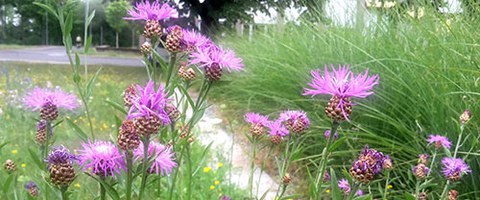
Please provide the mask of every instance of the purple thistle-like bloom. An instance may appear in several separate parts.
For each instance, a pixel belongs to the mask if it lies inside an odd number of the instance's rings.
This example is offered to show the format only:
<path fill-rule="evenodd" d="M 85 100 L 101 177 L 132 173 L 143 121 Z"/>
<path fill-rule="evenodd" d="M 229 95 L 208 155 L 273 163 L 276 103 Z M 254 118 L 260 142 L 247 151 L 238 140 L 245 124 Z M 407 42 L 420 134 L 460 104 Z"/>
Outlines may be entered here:
<path fill-rule="evenodd" d="M 359 196 L 363 196 L 364 192 L 363 191 L 359 189 L 358 191 L 357 189 L 356 195 Z"/>
<path fill-rule="evenodd" d="M 35 182 L 31 181 L 26 184 L 25 185 L 25 189 L 29 190 L 33 188 L 38 188 L 37 184 Z"/>
<path fill-rule="evenodd" d="M 324 134 L 324 135 L 328 140 L 330 138 L 331 134 L 331 130 L 326 130 Z M 338 136 L 338 132 L 335 132 L 335 133 L 333 137 L 334 140 L 337 139 L 339 135 Z"/>
<path fill-rule="evenodd" d="M 361 73 L 355 76 L 347 65 L 339 66 L 337 70 L 332 64 L 331 68 L 333 72 L 329 72 L 326 64 L 324 68 L 324 76 L 320 75 L 319 70 L 312 70 L 311 73 L 313 80 L 307 85 L 311 88 L 305 88 L 303 95 L 311 95 L 312 97 L 321 94 L 331 95 L 339 98 L 339 102 L 334 109 L 340 108 L 345 119 L 349 120 L 347 111 L 351 105 L 349 98 L 351 97 L 364 98 L 374 93 L 370 90 L 380 81 L 378 75 L 368 76 L 368 68 L 364 74 Z"/>
<path fill-rule="evenodd" d="M 157 142 L 151 141 L 148 146 L 148 156 L 153 159 L 153 163 L 149 170 L 150 173 L 154 173 L 163 175 L 167 175 L 171 173 L 173 168 L 177 165 L 174 161 L 174 154 L 172 151 L 171 147 L 167 147 Z M 142 141 L 138 148 L 134 150 L 134 157 L 136 161 L 143 159 L 144 155 L 144 146 Z"/>
<path fill-rule="evenodd" d="M 79 154 L 79 162 L 82 167 L 84 171 L 91 170 L 91 172 L 100 176 L 114 176 L 121 173 L 121 169 L 125 170 L 124 154 L 120 153 L 120 152 L 116 146 L 110 142 L 106 141 L 97 141 L 93 143 L 91 142 L 81 144 L 83 148 L 82 150 L 78 150 Z"/>
<path fill-rule="evenodd" d="M 299 133 L 303 132 L 304 130 L 309 128 L 310 126 L 310 122 L 307 116 L 306 112 L 299 110 L 287 110 L 289 111 L 285 111 L 280 114 L 280 120 L 284 121 L 286 123 L 286 127 L 292 130 L 292 132 Z"/>
<path fill-rule="evenodd" d="M 199 68 L 203 68 L 217 64 L 219 65 L 221 69 L 226 68 L 228 72 L 235 71 L 242 71 L 244 66 L 241 58 L 238 58 L 232 50 L 225 50 L 221 48 L 216 46 L 212 43 L 208 45 L 204 45 L 202 48 L 197 49 L 197 52 L 193 52 L 190 56 L 190 64 L 197 64 Z"/>
<path fill-rule="evenodd" d="M 269 129 L 269 135 L 272 136 L 278 136 L 283 137 L 288 135 L 289 133 L 288 129 L 284 126 L 283 121 L 280 119 L 278 119 L 272 122 L 271 120 L 267 125 L 267 126 Z"/>
<path fill-rule="evenodd" d="M 374 149 L 370 149 L 367 145 L 362 151 L 360 155 L 357 160 L 355 160 L 353 164 L 349 171 L 352 176 L 358 181 L 364 183 L 368 183 L 373 179 L 376 174 L 380 173 L 383 168 L 385 157 L 382 152 L 380 152 Z"/>
<path fill-rule="evenodd" d="M 71 154 L 69 150 L 63 146 L 57 146 L 59 147 L 54 147 L 52 151 L 49 154 L 47 158 L 47 162 L 48 166 L 60 164 L 72 163 L 73 160 L 77 160 L 77 157 L 73 154 Z"/>
<path fill-rule="evenodd" d="M 27 93 L 24 99 L 24 104 L 28 107 L 32 109 L 33 111 L 41 109 L 45 104 L 50 103 L 58 107 L 64 108 L 68 110 L 72 110 L 78 108 L 79 106 L 77 98 L 74 94 L 67 93 L 58 88 L 53 90 L 45 88 L 35 88 Z"/>
<path fill-rule="evenodd" d="M 443 168 L 442 171 L 445 177 L 450 180 L 454 181 L 458 181 L 461 177 L 463 175 L 470 173 L 471 171 L 470 167 L 460 158 L 454 158 L 446 157 L 442 159 Z"/>
<path fill-rule="evenodd" d="M 349 194 L 351 189 L 350 186 L 349 182 L 345 179 L 344 178 L 342 179 L 338 182 L 338 186 L 344 193 L 344 194 L 348 195 Z"/>
<path fill-rule="evenodd" d="M 225 195 L 224 195 L 219 199 L 222 200 L 231 200 L 231 198 L 229 196 Z"/>
<path fill-rule="evenodd" d="M 129 111 L 128 118 L 129 119 L 140 117 L 149 117 L 152 115 L 157 116 L 161 121 L 163 125 L 167 125 L 171 123 L 171 121 L 165 109 L 168 99 L 163 86 L 160 86 L 156 92 L 154 86 L 154 82 L 150 80 L 145 87 L 140 87 L 142 86 L 137 85 L 137 98 L 132 101 L 132 106 Z"/>
<path fill-rule="evenodd" d="M 427 140 L 428 144 L 430 144 L 434 143 L 435 147 L 435 148 L 440 149 L 442 147 L 447 148 L 445 149 L 450 149 L 451 145 L 451 143 L 448 139 L 447 137 L 438 135 L 429 135 L 429 138 Z"/>
<path fill-rule="evenodd" d="M 268 118 L 269 117 L 261 115 L 257 113 L 249 112 L 250 113 L 246 113 L 244 117 L 246 122 L 250 123 L 251 124 L 258 124 L 264 126 L 265 126 L 269 123 Z"/>
<path fill-rule="evenodd" d="M 210 39 L 198 32 L 194 30 L 186 30 L 184 29 L 182 30 L 183 34 L 183 41 L 187 46 L 191 47 L 195 50 L 204 48 L 208 46 L 208 45 L 212 45 L 213 43 Z"/>
<path fill-rule="evenodd" d="M 169 7 L 168 3 L 160 4 L 158 0 L 154 1 L 156 2 L 151 3 L 147 0 L 146 1 L 137 3 L 134 8 L 128 11 L 128 17 L 124 17 L 124 19 L 129 20 L 152 20 L 157 21 L 164 20 L 170 18 L 175 18 L 178 14 L 176 10 L 170 6 Z"/>

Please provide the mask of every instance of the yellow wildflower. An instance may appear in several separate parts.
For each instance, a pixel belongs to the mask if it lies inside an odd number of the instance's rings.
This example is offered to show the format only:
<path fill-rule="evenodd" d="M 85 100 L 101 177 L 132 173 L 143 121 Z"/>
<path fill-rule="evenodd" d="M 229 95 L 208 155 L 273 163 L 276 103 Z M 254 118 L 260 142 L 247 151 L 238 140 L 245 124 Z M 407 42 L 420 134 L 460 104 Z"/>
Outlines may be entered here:
<path fill-rule="evenodd" d="M 203 169 L 204 173 L 207 173 L 211 171 L 211 167 L 204 167 Z"/>
<path fill-rule="evenodd" d="M 26 164 L 24 163 L 22 163 L 21 166 L 22 168 L 26 168 Z"/>
<path fill-rule="evenodd" d="M 77 183 L 75 184 L 74 185 L 75 188 L 80 188 L 82 186 L 78 183 Z"/>
<path fill-rule="evenodd" d="M 393 187 L 393 186 L 389 184 L 387 187 L 388 189 L 392 189 Z"/>
<path fill-rule="evenodd" d="M 217 164 L 218 168 L 219 168 L 223 167 L 223 163 L 221 162 L 220 162 Z"/>
<path fill-rule="evenodd" d="M 214 184 L 213 186 L 212 184 L 210 187 L 210 190 L 214 190 L 215 188 Z"/>
<path fill-rule="evenodd" d="M 330 189 L 328 189 L 327 188 L 326 193 L 330 193 Z"/>
<path fill-rule="evenodd" d="M 12 150 L 11 153 L 13 154 L 17 154 L 18 152 L 18 150 Z"/>
<path fill-rule="evenodd" d="M 217 180 L 213 183 L 216 185 L 219 185 L 220 183 L 221 182 Z"/>

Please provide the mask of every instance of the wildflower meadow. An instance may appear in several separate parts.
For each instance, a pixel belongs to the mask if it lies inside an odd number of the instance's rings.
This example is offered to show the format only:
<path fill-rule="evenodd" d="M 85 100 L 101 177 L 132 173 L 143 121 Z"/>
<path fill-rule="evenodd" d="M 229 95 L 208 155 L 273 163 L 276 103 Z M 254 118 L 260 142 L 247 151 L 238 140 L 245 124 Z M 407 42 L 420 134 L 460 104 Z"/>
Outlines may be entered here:
<path fill-rule="evenodd" d="M 174 2 L 157 0 L 137 2 L 123 14 L 123 21 L 141 26 L 145 42 L 140 45 L 139 52 L 144 67 L 132 68 L 89 65 L 85 62 L 93 37 L 86 37 L 83 53 L 74 47 L 72 32 L 75 17 L 69 10 L 77 1 L 34 1 L 36 6 L 54 17 L 61 30 L 63 46 L 69 62 L 69 66 L 44 64 L 3 63 L 0 120 L 0 154 L 4 167 L 0 174 L 0 199 L 127 199 L 218 199 L 222 200 L 261 199 L 350 199 L 361 200 L 374 199 L 441 200 L 480 199 L 478 145 L 480 137 L 478 122 L 480 75 L 477 24 L 465 19 L 434 15 L 423 18 L 391 19 L 360 29 L 323 26 L 306 20 L 299 24 L 288 24 L 242 36 L 228 32 L 217 38 L 169 21 L 180 16 Z M 206 144 L 199 141 L 205 133 L 200 124 L 216 106 L 220 108 L 220 126 L 232 132 L 233 143 L 238 144 L 240 154 L 229 154 L 214 144 L 227 145 L 220 136 L 207 138 Z M 237 168 L 233 160 L 241 160 L 246 172 L 243 176 L 232 175 Z M 86 16 L 88 28 L 96 13 L 90 11 Z M 265 174 L 273 180 L 269 185 L 264 184 Z M 447 25 L 447 20 L 457 20 Z"/>

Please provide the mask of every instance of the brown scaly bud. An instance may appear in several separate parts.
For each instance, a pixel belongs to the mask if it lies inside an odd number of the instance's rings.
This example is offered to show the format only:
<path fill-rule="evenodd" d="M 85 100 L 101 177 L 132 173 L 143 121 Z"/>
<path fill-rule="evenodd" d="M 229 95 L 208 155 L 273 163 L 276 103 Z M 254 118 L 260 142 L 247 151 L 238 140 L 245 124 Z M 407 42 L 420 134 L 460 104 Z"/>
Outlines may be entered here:
<path fill-rule="evenodd" d="M 274 135 L 270 137 L 272 143 L 276 145 L 280 144 L 282 141 L 282 137 L 278 135 Z"/>
<path fill-rule="evenodd" d="M 37 129 L 35 138 L 35 142 L 42 145 L 46 143 L 47 135 L 46 136 L 47 130 L 47 123 L 45 120 L 41 119 L 37 124 Z M 53 134 L 53 132 L 51 128 L 50 129 L 50 136 L 54 135 Z"/>
<path fill-rule="evenodd" d="M 51 165 L 49 169 L 50 173 L 50 179 L 53 184 L 58 186 L 60 187 L 64 187 L 70 185 L 73 181 L 75 177 L 75 172 L 73 166 L 71 162 L 66 162 L 68 163 L 60 163 Z"/>
<path fill-rule="evenodd" d="M 457 200 L 458 196 L 458 191 L 451 189 L 453 190 L 449 190 L 448 195 L 448 199 L 451 200 Z"/>
<path fill-rule="evenodd" d="M 422 180 L 429 174 L 430 170 L 429 168 L 425 166 L 425 164 L 420 163 L 412 169 L 414 176 L 418 178 L 416 179 Z"/>
<path fill-rule="evenodd" d="M 427 200 L 427 196 L 426 192 L 421 192 L 418 194 L 418 198 L 416 199 L 421 200 Z"/>
<path fill-rule="evenodd" d="M 175 141 L 171 140 L 167 143 L 166 148 L 171 148 L 173 146 L 174 142 Z"/>
<path fill-rule="evenodd" d="M 185 139 L 187 136 L 189 132 L 189 127 L 186 123 L 185 125 L 182 125 L 179 130 L 180 132 L 180 137 L 179 135 L 180 140 Z"/>
<path fill-rule="evenodd" d="M 221 66 L 217 63 L 212 63 L 212 64 L 205 67 L 205 75 L 208 80 L 214 82 L 212 81 L 216 81 L 220 80 L 223 74 Z"/>
<path fill-rule="evenodd" d="M 392 170 L 393 168 L 393 164 L 391 159 L 388 155 L 386 156 L 385 157 L 383 161 L 383 168 L 386 170 Z"/>
<path fill-rule="evenodd" d="M 282 177 L 282 182 L 284 185 L 288 185 L 290 184 L 292 180 L 291 176 L 287 173 Z"/>
<path fill-rule="evenodd" d="M 42 107 L 40 111 L 40 118 L 48 121 L 52 121 L 56 119 L 58 116 L 58 110 L 57 106 L 53 104 L 54 103 L 47 101 Z"/>
<path fill-rule="evenodd" d="M 259 123 L 255 124 L 251 124 L 249 131 L 254 137 L 257 137 L 263 135 L 264 131 L 264 126 L 262 124 L 258 124 Z"/>
<path fill-rule="evenodd" d="M 167 104 L 165 107 L 165 110 L 168 115 L 170 120 L 173 121 L 175 121 L 180 115 L 180 114 L 179 110 L 175 106 L 171 104 Z"/>
<path fill-rule="evenodd" d="M 333 96 L 329 101 L 328 105 L 325 108 L 325 112 L 328 117 L 336 121 L 342 121 L 349 117 L 352 111 L 352 106 L 351 99 L 349 98 L 345 98 L 341 99 L 341 98 L 337 96 Z M 344 108 L 343 112 L 341 107 L 339 106 L 338 106 L 341 101 L 343 101 Z"/>
<path fill-rule="evenodd" d="M 172 27 L 166 38 L 165 47 L 169 52 L 178 52 L 182 51 L 181 42 L 183 35 L 182 30 L 180 26 L 175 26 L 173 27 Z"/>
<path fill-rule="evenodd" d="M 134 124 L 131 120 L 127 120 L 123 122 L 119 132 L 118 139 L 118 144 L 119 148 L 126 151 L 131 150 L 138 148 L 140 141 L 139 137 L 136 133 Z"/>
<path fill-rule="evenodd" d="M 191 138 L 188 138 L 187 142 L 190 143 L 194 142 L 195 140 L 195 138 L 193 137 L 189 137 Z"/>
<path fill-rule="evenodd" d="M 150 55 L 152 52 L 152 44 L 151 46 L 150 42 L 146 41 L 148 42 L 145 42 L 141 45 L 140 50 L 143 55 Z"/>
<path fill-rule="evenodd" d="M 8 173 L 12 173 L 16 171 L 17 169 L 16 165 L 12 160 L 8 159 L 9 160 L 6 160 L 4 164 L 4 168 Z"/>
<path fill-rule="evenodd" d="M 124 92 L 124 96 L 123 101 L 124 99 L 124 104 L 126 107 L 130 107 L 132 106 L 132 102 L 137 98 L 137 94 L 134 86 L 133 85 L 129 85 L 125 90 Z"/>
<path fill-rule="evenodd" d="M 158 133 L 161 123 L 160 119 L 155 115 L 149 115 L 151 116 L 147 116 L 139 117 L 134 119 L 134 126 L 137 133 L 137 134 L 145 136 Z"/>
<path fill-rule="evenodd" d="M 37 185 L 32 181 L 31 181 L 25 185 L 25 188 L 31 197 L 35 197 L 39 196 L 39 189 Z"/>
<path fill-rule="evenodd" d="M 460 121 L 462 125 L 467 123 L 471 118 L 472 116 L 470 110 L 469 111 L 468 109 L 464 111 L 460 116 Z"/>
<path fill-rule="evenodd" d="M 144 28 L 144 36 L 147 38 L 153 38 L 160 37 L 162 34 L 162 28 L 158 21 L 154 20 L 147 20 L 146 24 Z"/>
<path fill-rule="evenodd" d="M 187 81 L 191 81 L 195 79 L 196 75 L 195 71 L 191 68 L 187 68 L 186 63 L 187 62 L 183 62 L 179 67 L 178 76 Z"/>
<path fill-rule="evenodd" d="M 426 166 L 429 156 L 426 154 L 420 154 L 417 163 L 425 164 Z"/>

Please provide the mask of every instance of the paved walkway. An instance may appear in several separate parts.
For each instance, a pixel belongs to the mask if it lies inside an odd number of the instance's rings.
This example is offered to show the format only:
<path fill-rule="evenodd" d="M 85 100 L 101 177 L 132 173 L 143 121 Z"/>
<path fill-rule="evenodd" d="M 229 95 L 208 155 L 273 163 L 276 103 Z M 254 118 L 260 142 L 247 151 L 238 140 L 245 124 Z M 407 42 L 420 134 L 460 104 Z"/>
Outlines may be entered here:
<path fill-rule="evenodd" d="M 63 46 L 37 46 L 39 47 L 34 47 L 22 49 L 0 49 L 0 61 L 16 61 L 36 63 L 64 64 L 69 64 L 69 61 Z M 110 57 L 102 57 L 88 56 L 87 60 L 88 64 L 93 65 L 109 65 L 120 66 L 141 67 L 145 67 L 140 58 L 132 58 Z M 80 57 L 82 65 L 84 63 L 84 59 L 82 55 Z"/>

